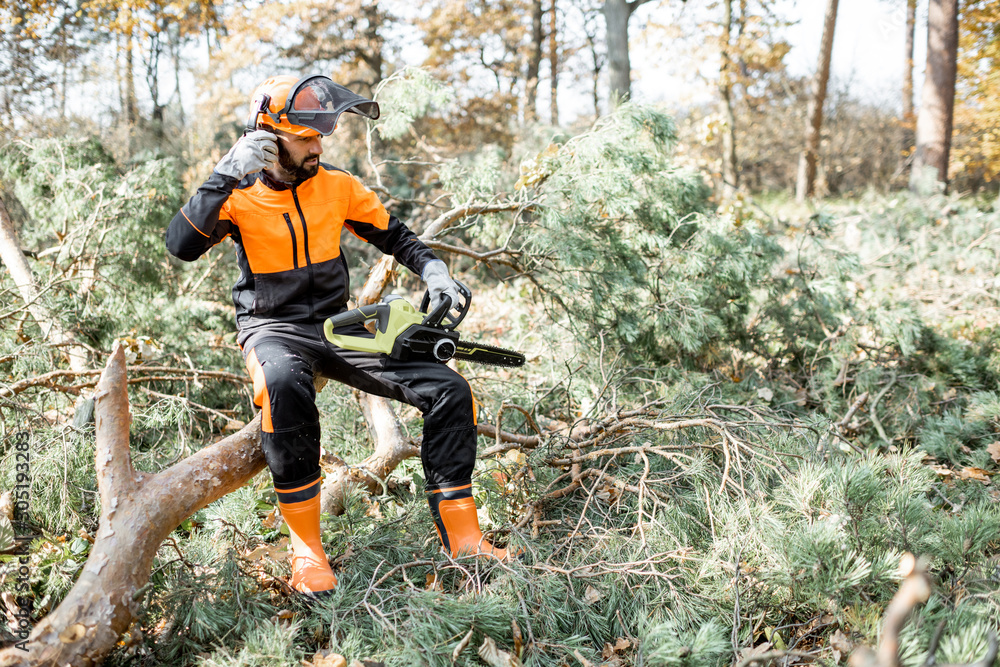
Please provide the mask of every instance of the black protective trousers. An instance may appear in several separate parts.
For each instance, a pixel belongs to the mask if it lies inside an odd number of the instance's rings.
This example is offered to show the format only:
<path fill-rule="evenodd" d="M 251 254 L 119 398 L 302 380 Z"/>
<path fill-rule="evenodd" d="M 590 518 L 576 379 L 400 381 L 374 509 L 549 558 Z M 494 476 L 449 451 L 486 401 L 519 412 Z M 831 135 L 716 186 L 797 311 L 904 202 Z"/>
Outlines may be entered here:
<path fill-rule="evenodd" d="M 476 405 L 469 383 L 459 374 L 442 363 L 394 360 L 385 355 L 347 350 L 333 345 L 324 338 L 321 324 L 299 324 L 272 322 L 240 330 L 239 340 L 254 386 L 255 402 L 262 411 L 262 447 L 277 490 L 291 490 L 300 488 L 320 478 L 320 426 L 313 378 L 317 375 L 341 382 L 366 392 L 411 404 L 422 411 L 424 419 L 421 458 L 428 491 L 470 484 L 476 456 Z M 345 334 L 372 337 L 359 323 L 343 329 Z"/>

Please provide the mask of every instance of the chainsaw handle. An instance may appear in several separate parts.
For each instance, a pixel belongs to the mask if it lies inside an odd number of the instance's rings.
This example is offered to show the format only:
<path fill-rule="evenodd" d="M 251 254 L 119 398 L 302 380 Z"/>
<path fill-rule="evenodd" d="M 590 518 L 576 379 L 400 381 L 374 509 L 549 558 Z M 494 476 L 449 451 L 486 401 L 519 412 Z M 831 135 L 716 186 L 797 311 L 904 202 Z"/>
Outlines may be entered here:
<path fill-rule="evenodd" d="M 453 330 L 462 322 L 467 314 L 471 303 L 472 294 L 470 289 L 462 282 L 455 280 L 455 284 L 462 299 L 459 303 L 452 303 L 450 297 L 444 295 L 437 308 L 426 316 L 421 324 L 425 326 L 440 327 L 446 330 Z M 419 311 L 426 313 L 430 303 L 430 295 L 429 290 L 424 294 Z M 458 314 L 452 314 L 452 309 L 458 309 Z"/>
<path fill-rule="evenodd" d="M 389 303 L 382 302 L 377 304 L 373 304 L 340 313 L 327 319 L 324 324 L 324 333 L 328 339 L 333 335 L 334 328 L 362 323 L 374 318 L 378 318 L 377 327 L 379 331 L 384 332 L 387 328 L 390 311 Z"/>

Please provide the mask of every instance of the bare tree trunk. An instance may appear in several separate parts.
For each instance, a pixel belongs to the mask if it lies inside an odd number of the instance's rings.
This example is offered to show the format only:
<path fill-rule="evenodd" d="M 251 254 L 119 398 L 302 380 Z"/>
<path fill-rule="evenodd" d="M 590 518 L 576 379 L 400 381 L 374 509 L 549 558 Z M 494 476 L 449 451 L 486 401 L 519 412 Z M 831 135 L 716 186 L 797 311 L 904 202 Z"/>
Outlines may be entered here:
<path fill-rule="evenodd" d="M 904 68 L 902 88 L 901 143 L 899 174 L 905 172 L 905 159 L 913 147 L 915 118 L 914 111 L 913 80 L 916 18 L 917 0 L 907 0 L 906 31 L 905 39 Z"/>
<path fill-rule="evenodd" d="M 532 24 L 530 49 L 528 59 L 526 75 L 526 91 L 525 120 L 530 123 L 537 121 L 537 93 L 542 57 L 544 33 L 542 23 L 543 15 L 542 0 L 532 0 L 531 7 L 531 18 Z"/>
<path fill-rule="evenodd" d="M 916 130 L 916 147 L 910 182 L 911 190 L 920 190 L 925 181 L 924 168 L 932 168 L 934 180 L 947 186 L 957 69 L 958 25 L 958 0 L 930 0 L 928 18 L 928 39 L 926 72 Z"/>
<path fill-rule="evenodd" d="M 558 98 L 559 58 L 557 23 L 557 9 L 556 0 L 551 0 L 549 29 L 548 34 L 548 51 L 551 81 L 550 92 L 550 118 L 552 126 L 559 126 Z"/>
<path fill-rule="evenodd" d="M 606 38 L 610 76 L 609 88 L 611 105 L 615 106 L 630 96 L 630 63 L 629 56 L 628 23 L 635 6 L 627 0 L 606 0 L 602 9 L 606 24 Z"/>
<path fill-rule="evenodd" d="M 600 75 L 603 68 L 603 64 L 600 60 L 600 56 L 596 47 L 596 41 L 592 39 L 588 34 L 588 45 L 591 51 L 592 59 L 592 67 L 591 71 L 592 81 L 592 96 L 594 108 L 594 113 L 595 121 L 600 115 Z"/>
<path fill-rule="evenodd" d="M 22 250 L 14 227 L 0 193 L 0 258 L 7 267 L 14 282 L 31 315 L 41 330 L 44 338 L 67 355 L 70 368 L 75 371 L 86 369 L 88 360 L 87 349 L 76 343 L 74 337 L 64 329 L 56 317 L 38 301 L 39 293 L 34 276 Z"/>
<path fill-rule="evenodd" d="M 183 105 L 183 97 L 181 92 L 180 75 L 180 64 L 181 38 L 180 28 L 177 28 L 176 38 L 171 41 L 171 50 L 174 69 L 175 89 L 175 93 L 177 101 L 180 127 L 186 127 L 185 117 Z"/>
<path fill-rule="evenodd" d="M 807 122 L 805 136 L 805 148 L 800 158 L 796 188 L 796 199 L 801 202 L 814 195 L 824 107 L 828 86 L 835 29 L 839 0 L 827 0 L 827 4 L 818 65 L 813 81 L 812 92 L 807 111 Z"/>
<path fill-rule="evenodd" d="M 135 47 L 131 12 L 126 4 L 128 26 L 125 36 L 125 70 L 126 108 L 126 116 L 130 129 L 135 127 L 138 121 L 138 108 L 135 85 L 134 66 L 134 53 Z"/>
<path fill-rule="evenodd" d="M 902 120 L 907 123 L 912 121 L 914 114 L 913 83 L 915 39 L 916 19 L 917 0 L 907 0 L 907 7 L 905 47 L 904 70 L 902 92 Z"/>
<path fill-rule="evenodd" d="M 115 348 L 95 392 L 97 480 L 101 502 L 100 526 L 91 553 L 76 583 L 61 604 L 35 627 L 23 648 L 10 648 L 0 651 L 0 666 L 72 665 L 82 667 L 98 664 L 132 622 L 137 596 L 148 581 L 152 563 L 159 545 L 183 520 L 201 508 L 240 487 L 266 466 L 259 441 L 259 417 L 239 432 L 187 458 L 163 472 L 153 475 L 135 471 L 130 460 L 129 441 L 130 420 L 124 352 Z"/>
<path fill-rule="evenodd" d="M 724 0 L 720 57 L 721 64 L 720 69 L 719 89 L 721 101 L 721 109 L 726 125 L 722 134 L 723 153 L 722 158 L 722 175 L 721 198 L 725 200 L 730 199 L 739 187 L 738 178 L 735 133 L 735 116 L 732 100 L 734 74 L 731 47 L 733 14 L 732 7 L 733 0 Z"/>

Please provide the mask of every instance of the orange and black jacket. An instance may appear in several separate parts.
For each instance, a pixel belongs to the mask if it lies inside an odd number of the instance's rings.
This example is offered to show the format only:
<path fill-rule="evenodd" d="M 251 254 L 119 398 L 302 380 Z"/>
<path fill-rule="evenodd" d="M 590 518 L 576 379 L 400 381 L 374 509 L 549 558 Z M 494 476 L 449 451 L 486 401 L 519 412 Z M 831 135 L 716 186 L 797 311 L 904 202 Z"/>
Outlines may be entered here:
<path fill-rule="evenodd" d="M 233 289 L 237 323 L 242 327 L 249 319 L 291 322 L 318 322 L 343 310 L 349 297 L 349 273 L 340 245 L 342 229 L 346 228 L 421 276 L 425 263 L 436 258 L 432 251 L 395 217 L 389 215 L 376 196 L 354 176 L 322 163 L 316 175 L 292 186 L 279 183 L 262 172 L 249 175 L 241 181 L 214 172 L 172 219 L 165 236 L 169 252 L 184 261 L 193 261 L 230 235 L 235 242 L 240 275 Z"/>

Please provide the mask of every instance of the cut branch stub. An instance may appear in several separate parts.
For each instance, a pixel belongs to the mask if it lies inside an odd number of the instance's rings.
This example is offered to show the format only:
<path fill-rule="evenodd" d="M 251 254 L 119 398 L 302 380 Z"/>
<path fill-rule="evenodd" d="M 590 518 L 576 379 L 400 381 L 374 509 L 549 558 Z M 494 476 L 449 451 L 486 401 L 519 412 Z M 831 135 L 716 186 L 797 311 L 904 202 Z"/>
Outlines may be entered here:
<path fill-rule="evenodd" d="M 147 583 L 156 551 L 164 539 L 185 519 L 199 509 L 242 486 L 265 466 L 259 438 L 259 416 L 236 433 L 198 452 L 157 475 L 134 471 L 129 452 L 129 410 L 124 353 L 120 348 L 113 351 L 95 393 L 97 478 L 101 501 L 100 527 L 90 554 L 77 582 L 60 605 L 37 624 L 23 648 L 10 647 L 0 652 L 0 666 L 59 665 L 83 667 L 99 663 L 133 621 L 135 595 Z"/>

